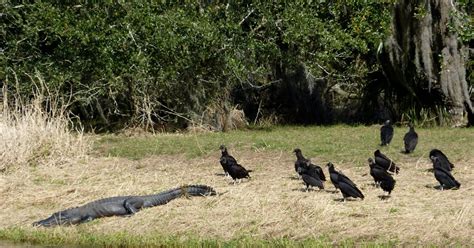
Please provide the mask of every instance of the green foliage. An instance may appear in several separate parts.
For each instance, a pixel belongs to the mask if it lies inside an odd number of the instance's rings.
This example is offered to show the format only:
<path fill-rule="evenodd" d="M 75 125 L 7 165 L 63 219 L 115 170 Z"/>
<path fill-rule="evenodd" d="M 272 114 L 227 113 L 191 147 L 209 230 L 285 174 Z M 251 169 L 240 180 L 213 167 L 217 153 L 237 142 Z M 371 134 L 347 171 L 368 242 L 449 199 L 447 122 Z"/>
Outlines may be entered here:
<path fill-rule="evenodd" d="M 32 88 L 29 77 L 34 71 L 39 71 L 48 83 L 49 88 L 61 91 L 62 94 L 72 93 L 72 110 L 82 118 L 106 122 L 137 117 L 149 110 L 159 117 L 167 117 L 159 111 L 170 110 L 165 106 L 172 106 L 171 111 L 183 112 L 202 101 L 213 98 L 222 81 L 219 71 L 222 63 L 218 50 L 223 43 L 217 30 L 192 6 L 172 6 L 145 4 L 137 2 L 72 5 L 49 2 L 41 2 L 33 4 L 17 5 L 5 4 L 6 54 L 8 86 L 28 97 Z M 19 86 L 12 85 L 13 75 L 18 78 Z"/>
<path fill-rule="evenodd" d="M 420 21 L 421 20 L 426 17 L 427 11 L 426 7 L 423 5 L 421 4 L 415 7 L 414 16 L 416 19 Z"/>
<path fill-rule="evenodd" d="M 466 79 L 471 90 L 471 99 L 474 99 L 474 49 L 474 29 L 474 18 L 472 14 L 474 11 L 474 2 L 471 0 L 459 0 L 454 8 L 451 12 L 451 20 L 448 26 L 450 31 L 454 32 L 458 35 L 459 39 L 465 46 L 469 47 L 472 51 L 467 53 L 466 64 L 466 70 L 467 72 Z"/>
<path fill-rule="evenodd" d="M 457 33 L 461 41 L 466 44 L 473 40 L 474 40 L 474 19 L 472 15 L 474 9 L 472 0 L 458 0 L 456 6 L 453 6 L 453 10 L 451 12 L 451 24 L 450 22 L 449 27 L 453 32 Z"/>
<path fill-rule="evenodd" d="M 70 110 L 93 127 L 111 127 L 128 123 L 153 127 L 157 123 L 171 124 L 181 127 L 201 114 L 213 102 L 232 101 L 231 90 L 237 87 L 253 89 L 279 82 L 285 82 L 285 77 L 304 64 L 314 76 L 327 80 L 329 87 L 337 84 L 345 90 L 360 96 L 369 73 L 380 70 L 375 58 L 375 49 L 388 33 L 391 0 L 339 1 L 275 1 L 271 2 L 251 1 L 240 1 L 167 3 L 132 1 L 72 4 L 68 2 L 44 1 L 21 3 L 9 1 L 1 5 L 2 48 L 4 53 L 2 60 L 6 70 L 0 77 L 10 92 L 29 98 L 34 87 L 32 75 L 42 74 L 49 90 L 71 99 Z"/>

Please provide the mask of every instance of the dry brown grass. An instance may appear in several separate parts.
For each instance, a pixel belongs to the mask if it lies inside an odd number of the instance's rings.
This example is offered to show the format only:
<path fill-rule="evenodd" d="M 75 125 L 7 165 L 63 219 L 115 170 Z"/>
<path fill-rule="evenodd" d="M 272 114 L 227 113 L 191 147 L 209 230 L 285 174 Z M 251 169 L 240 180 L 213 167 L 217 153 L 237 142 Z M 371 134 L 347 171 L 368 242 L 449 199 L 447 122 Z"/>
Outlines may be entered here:
<path fill-rule="evenodd" d="M 225 131 L 228 131 L 238 129 L 242 129 L 248 126 L 248 123 L 245 116 L 244 111 L 235 106 L 232 107 L 224 101 L 225 102 L 219 102 L 211 103 L 204 111 L 200 116 L 194 118 L 195 120 L 188 123 L 189 124 L 188 131 L 193 132 Z"/>
<path fill-rule="evenodd" d="M 30 103 L 24 104 L 20 107 L 6 107 L 0 115 L 0 172 L 6 172 L 26 166 L 55 166 L 64 164 L 80 157 L 85 156 L 90 147 L 90 143 L 86 141 L 81 131 L 70 133 L 70 120 L 65 114 L 64 109 L 57 109 L 47 113 L 41 106 L 41 99 L 35 99 Z"/>
<path fill-rule="evenodd" d="M 31 79 L 34 83 L 36 87 L 33 97 L 29 100 L 17 95 L 10 96 L 7 90 L 7 81 L 2 89 L 2 105 L 0 109 L 0 173 L 7 173 L 18 168 L 42 166 L 53 167 L 61 165 L 75 160 L 85 156 L 89 150 L 91 143 L 86 140 L 83 134 L 82 129 L 74 128 L 73 123 L 68 115 L 67 107 L 68 105 L 65 99 L 58 97 L 59 94 L 49 91 L 40 73 L 36 73 Z M 15 84 L 20 84 L 17 80 Z"/>
<path fill-rule="evenodd" d="M 402 168 L 401 174 L 396 177 L 397 183 L 392 198 L 382 201 L 378 197 L 382 192 L 370 185 L 372 180 L 366 167 L 356 167 L 348 163 L 341 164 L 332 160 L 335 165 L 358 184 L 367 198 L 361 201 L 338 202 L 342 195 L 331 193 L 333 186 L 326 182 L 327 190 L 303 192 L 303 182 L 294 179 L 293 164 L 295 160 L 291 154 L 265 151 L 253 152 L 248 149 L 231 150 L 240 163 L 253 171 L 251 180 L 237 185 L 229 184 L 230 180 L 215 174 L 221 172 L 218 153 L 202 158 L 187 159 L 183 156 L 156 156 L 134 161 L 121 158 L 94 158 L 81 162 L 75 162 L 66 168 L 53 170 L 47 167 L 39 167 L 35 170 L 17 170 L 8 175 L 0 175 L 0 220 L 0 228 L 18 226 L 30 230 L 32 222 L 47 217 L 55 211 L 80 205 L 92 200 L 108 196 L 132 194 L 148 194 L 190 183 L 211 185 L 222 195 L 216 197 L 177 199 L 163 206 L 143 210 L 131 218 L 114 217 L 101 219 L 79 226 L 58 228 L 58 232 L 74 233 L 86 230 L 97 233 L 111 233 L 123 231 L 142 235 L 155 233 L 176 235 L 191 234 L 201 237 L 230 239 L 245 236 L 264 239 L 283 237 L 294 239 L 316 238 L 324 236 L 335 242 L 351 239 L 358 241 L 382 241 L 397 240 L 403 245 L 417 245 L 424 244 L 447 245 L 462 244 L 468 246 L 474 245 L 474 196 L 472 183 L 474 176 L 472 157 L 456 163 L 455 176 L 463 185 L 459 190 L 441 191 L 430 188 L 437 184 L 432 174 L 426 171 L 432 164 L 425 158 L 407 158 L 399 163 Z M 326 162 L 317 157 L 311 159 L 321 164 Z"/>

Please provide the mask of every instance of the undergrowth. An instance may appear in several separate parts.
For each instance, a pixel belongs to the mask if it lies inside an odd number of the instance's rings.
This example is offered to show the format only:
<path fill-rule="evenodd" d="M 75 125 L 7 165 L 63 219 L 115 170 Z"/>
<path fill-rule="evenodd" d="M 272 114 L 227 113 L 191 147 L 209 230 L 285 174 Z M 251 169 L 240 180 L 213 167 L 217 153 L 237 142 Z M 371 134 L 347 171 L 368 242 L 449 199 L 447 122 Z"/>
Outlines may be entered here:
<path fill-rule="evenodd" d="M 402 114 L 400 122 L 403 123 L 412 123 L 418 127 L 435 127 L 452 126 L 456 124 L 452 116 L 449 112 L 446 107 L 437 106 L 433 109 L 423 108 L 419 110 L 412 108 Z"/>

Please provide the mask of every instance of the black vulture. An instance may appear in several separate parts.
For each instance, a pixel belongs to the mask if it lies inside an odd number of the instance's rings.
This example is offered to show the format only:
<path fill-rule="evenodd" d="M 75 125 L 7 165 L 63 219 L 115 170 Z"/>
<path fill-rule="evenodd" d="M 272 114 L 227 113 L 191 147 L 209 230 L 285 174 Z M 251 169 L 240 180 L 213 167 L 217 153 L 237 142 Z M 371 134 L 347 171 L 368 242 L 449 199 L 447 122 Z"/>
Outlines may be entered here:
<path fill-rule="evenodd" d="M 336 189 L 336 192 L 339 188 L 339 184 L 338 180 L 339 172 L 335 171 L 334 167 L 332 163 L 328 163 L 327 166 L 329 171 L 330 177 L 330 179 Z"/>
<path fill-rule="evenodd" d="M 326 178 L 323 169 L 319 166 L 311 163 L 308 165 L 304 165 L 298 168 L 298 174 L 300 175 L 305 174 L 310 175 L 310 176 L 319 178 L 322 181 L 326 181 Z"/>
<path fill-rule="evenodd" d="M 237 162 L 235 158 L 229 154 L 225 145 L 221 145 L 220 147 L 221 153 L 220 163 L 224 171 L 226 177 L 227 175 L 228 177 L 228 167 L 232 164 L 237 164 Z"/>
<path fill-rule="evenodd" d="M 249 178 L 250 178 L 249 172 L 252 172 L 252 170 L 247 170 L 242 166 L 240 164 L 234 163 L 236 164 L 230 164 L 227 169 L 229 174 L 232 178 L 234 181 L 234 185 L 236 181 L 236 179 Z"/>
<path fill-rule="evenodd" d="M 342 173 L 335 170 L 333 164 L 329 162 L 327 165 L 328 167 L 331 178 L 331 180 L 336 188 L 339 188 L 343 196 L 344 201 L 346 200 L 345 199 L 349 197 L 358 198 L 364 199 L 364 196 L 362 192 L 357 188 L 356 184 L 352 182 L 349 178 Z M 333 180 L 334 177 L 334 182 Z"/>
<path fill-rule="evenodd" d="M 309 186 L 316 186 L 321 189 L 324 189 L 323 181 L 326 181 L 326 179 L 323 171 L 321 167 L 310 163 L 309 165 L 303 165 L 299 167 L 298 168 L 298 174 L 302 176 L 302 178 L 306 185 L 308 190 Z"/>
<path fill-rule="evenodd" d="M 394 130 L 391 124 L 390 120 L 386 120 L 384 124 L 381 128 L 380 131 L 381 145 L 384 146 L 389 144 L 393 138 Z"/>
<path fill-rule="evenodd" d="M 441 165 L 445 170 L 450 171 L 455 167 L 454 164 L 451 163 L 445 154 L 441 151 L 437 149 L 432 149 L 429 154 L 429 157 L 436 157 Z"/>
<path fill-rule="evenodd" d="M 370 175 L 374 178 L 375 184 L 376 186 L 380 185 L 381 188 L 390 195 L 392 190 L 394 189 L 395 183 L 396 182 L 390 174 L 383 168 L 374 162 L 372 158 L 369 158 L 368 160 L 370 168 Z"/>
<path fill-rule="evenodd" d="M 297 159 L 295 163 L 295 169 L 298 174 L 301 175 L 304 173 L 310 175 L 314 177 L 318 177 L 321 181 L 326 181 L 326 178 L 322 168 L 320 166 L 312 164 L 310 160 L 305 158 L 302 154 L 302 151 L 298 148 L 297 147 L 294 151 L 295 155 L 296 155 Z"/>
<path fill-rule="evenodd" d="M 386 170 L 398 174 L 400 169 L 393 161 L 386 156 L 379 151 L 381 150 L 377 150 L 374 152 L 375 162 L 375 163 L 379 165 Z"/>
<path fill-rule="evenodd" d="M 412 123 L 410 123 L 409 126 L 409 131 L 405 134 L 404 139 L 405 153 L 408 153 L 406 154 L 413 152 L 417 145 L 418 141 L 418 134 L 415 132 L 414 127 Z"/>
<path fill-rule="evenodd" d="M 297 159 L 295 162 L 295 170 L 298 174 L 302 175 L 301 174 L 300 172 L 302 168 L 306 168 L 310 163 L 310 161 L 303 156 L 302 153 L 301 149 L 297 148 L 295 148 L 293 152 L 294 152 L 297 158 Z"/>
<path fill-rule="evenodd" d="M 381 181 L 380 182 L 380 187 L 384 190 L 382 191 L 388 192 L 388 195 L 390 195 L 392 190 L 393 190 L 396 182 L 391 175 L 387 172 L 384 173 L 386 173 L 385 175 L 386 177 Z"/>
<path fill-rule="evenodd" d="M 440 184 L 442 190 L 445 189 L 459 188 L 461 185 L 452 175 L 450 171 L 446 170 L 439 159 L 435 156 L 431 156 L 430 159 L 432 160 L 433 164 L 434 173 L 435 177 Z"/>
<path fill-rule="evenodd" d="M 310 186 L 315 186 L 319 188 L 320 189 L 324 189 L 323 181 L 316 175 L 310 174 L 309 175 L 309 171 L 306 171 L 301 174 L 303 180 L 306 185 L 306 190 L 308 190 Z"/>
<path fill-rule="evenodd" d="M 230 155 L 229 154 L 226 147 L 223 145 L 221 145 L 220 148 L 222 154 L 221 157 L 220 162 L 224 170 L 224 172 L 231 176 L 235 183 L 236 179 L 249 178 L 250 178 L 249 172 L 252 172 L 252 170 L 246 170 L 244 167 L 237 163 L 236 159 Z"/>
<path fill-rule="evenodd" d="M 383 177 L 383 173 L 386 173 L 386 170 L 377 164 L 376 165 L 375 161 L 371 158 L 368 159 L 370 170 L 370 175 L 373 177 L 375 185 L 377 188 L 380 184 L 381 178 Z"/>

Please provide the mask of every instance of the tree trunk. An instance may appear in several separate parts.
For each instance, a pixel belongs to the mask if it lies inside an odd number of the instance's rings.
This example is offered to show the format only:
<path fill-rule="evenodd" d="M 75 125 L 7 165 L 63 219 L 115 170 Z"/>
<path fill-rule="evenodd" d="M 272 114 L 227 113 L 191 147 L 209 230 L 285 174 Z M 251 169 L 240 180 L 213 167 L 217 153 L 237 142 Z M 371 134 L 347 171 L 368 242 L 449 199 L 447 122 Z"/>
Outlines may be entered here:
<path fill-rule="evenodd" d="M 397 110 L 401 112 L 414 107 L 418 109 L 423 108 L 445 107 L 452 117 L 455 125 L 465 124 L 464 110 L 472 116 L 473 108 L 470 98 L 467 85 L 463 49 L 455 33 L 451 32 L 448 26 L 453 24 L 450 12 L 457 11 L 453 5 L 453 0 L 400 0 L 393 7 L 392 28 L 392 35 L 384 42 L 384 48 L 380 57 L 384 72 L 387 77 L 389 88 L 396 89 L 388 94 L 396 99 Z"/>

